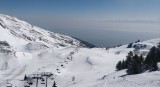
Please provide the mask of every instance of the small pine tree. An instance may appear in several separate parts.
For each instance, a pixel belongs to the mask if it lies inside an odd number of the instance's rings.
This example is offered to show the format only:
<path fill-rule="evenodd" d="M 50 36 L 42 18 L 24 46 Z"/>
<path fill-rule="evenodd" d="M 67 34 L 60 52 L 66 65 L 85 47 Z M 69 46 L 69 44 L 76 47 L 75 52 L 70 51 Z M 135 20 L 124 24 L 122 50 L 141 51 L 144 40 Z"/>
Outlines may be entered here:
<path fill-rule="evenodd" d="M 155 61 L 154 60 L 150 66 L 149 70 L 151 71 L 155 71 L 158 70 L 157 62 Z"/>
<path fill-rule="evenodd" d="M 137 41 L 134 42 L 136 43 L 141 42 L 139 41 L 141 40 L 137 40 Z"/>
<path fill-rule="evenodd" d="M 128 75 L 137 74 L 138 74 L 138 56 L 136 55 L 132 57 L 131 60 L 131 61 L 128 66 L 127 71 L 126 71 Z"/>
<path fill-rule="evenodd" d="M 160 42 L 159 42 L 157 47 L 160 48 Z"/>
<path fill-rule="evenodd" d="M 133 56 L 133 52 L 131 50 L 126 57 L 126 69 L 130 63 Z"/>
<path fill-rule="evenodd" d="M 142 55 L 139 57 L 139 59 L 141 64 L 145 63 L 144 62 L 144 59 Z"/>
<path fill-rule="evenodd" d="M 117 71 L 118 70 L 122 70 L 122 63 L 123 62 L 119 61 L 116 66 Z"/>
<path fill-rule="evenodd" d="M 160 47 L 158 47 L 157 50 L 157 61 L 160 62 Z"/>
<path fill-rule="evenodd" d="M 24 80 L 27 80 L 27 76 L 25 74 Z"/>
<path fill-rule="evenodd" d="M 144 62 L 145 66 L 146 66 L 146 70 L 155 71 L 158 69 L 157 63 L 158 63 L 157 50 L 157 48 L 156 47 L 152 47 L 150 50 L 150 51 L 147 56 Z"/>
<path fill-rule="evenodd" d="M 145 71 L 143 66 L 144 64 L 144 59 L 142 55 L 139 57 L 139 73 L 141 73 Z"/>
<path fill-rule="evenodd" d="M 126 65 L 126 61 L 123 60 L 122 63 L 122 69 L 126 69 L 127 68 Z"/>
<path fill-rule="evenodd" d="M 131 62 L 129 64 L 126 72 L 128 73 L 126 74 L 130 74 L 129 75 L 142 73 L 143 70 L 141 70 L 143 65 L 143 60 L 144 62 L 142 54 L 141 56 L 139 56 L 135 54 L 131 59 Z"/>
<path fill-rule="evenodd" d="M 126 47 L 128 48 L 132 48 L 133 43 L 131 43 Z"/>

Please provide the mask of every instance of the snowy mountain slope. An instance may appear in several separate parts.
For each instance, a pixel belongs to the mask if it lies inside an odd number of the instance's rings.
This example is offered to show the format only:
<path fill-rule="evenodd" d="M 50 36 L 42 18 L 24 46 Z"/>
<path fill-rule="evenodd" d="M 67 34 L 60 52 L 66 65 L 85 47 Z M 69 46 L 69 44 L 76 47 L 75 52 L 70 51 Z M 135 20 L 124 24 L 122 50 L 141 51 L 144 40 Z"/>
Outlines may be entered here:
<path fill-rule="evenodd" d="M 63 35 L 56 33 L 50 32 L 46 30 L 41 29 L 41 28 L 34 26 L 26 22 L 20 20 L 14 17 L 9 16 L 0 14 L 0 29 L 1 35 L 0 40 L 2 41 L 6 41 L 13 47 L 20 50 L 25 46 L 23 45 L 29 45 L 27 44 L 34 45 L 38 45 L 40 47 L 39 49 L 59 47 L 73 46 L 82 46 L 86 47 L 86 45 L 81 42 L 80 41 L 68 36 Z M 39 48 L 34 48 L 37 49 Z M 32 47 L 31 45 L 30 47 Z"/>
<path fill-rule="evenodd" d="M 53 74 L 53 76 L 48 78 L 48 87 L 51 87 L 54 81 L 56 82 L 58 87 L 159 87 L 160 81 L 160 76 L 159 78 L 160 73 L 159 71 L 153 72 L 146 72 L 142 74 L 135 75 L 125 76 L 126 73 L 125 70 L 119 71 L 115 71 L 115 66 L 118 61 L 125 59 L 128 52 L 132 51 L 139 54 L 141 54 L 145 52 L 144 57 L 152 46 L 157 46 L 160 41 L 160 39 L 154 39 L 137 43 L 133 43 L 133 45 L 131 48 L 127 48 L 127 45 L 123 45 L 119 47 L 104 49 L 106 48 L 85 48 L 85 44 L 82 43 L 78 40 L 74 39 L 70 37 L 55 33 L 50 32 L 37 27 L 31 25 L 23 21 L 21 21 L 16 18 L 4 15 L 0 15 L 0 33 L 1 31 L 0 38 L 0 87 L 6 87 L 7 83 L 11 83 L 13 86 L 22 87 L 28 82 L 23 80 L 25 75 L 31 78 L 38 74 L 45 73 L 49 72 Z M 38 81 L 38 87 L 44 87 L 45 85 L 41 77 Z M 36 79 L 32 79 L 33 84 L 29 87 L 36 87 Z M 43 79 L 47 79 L 44 76 Z"/>

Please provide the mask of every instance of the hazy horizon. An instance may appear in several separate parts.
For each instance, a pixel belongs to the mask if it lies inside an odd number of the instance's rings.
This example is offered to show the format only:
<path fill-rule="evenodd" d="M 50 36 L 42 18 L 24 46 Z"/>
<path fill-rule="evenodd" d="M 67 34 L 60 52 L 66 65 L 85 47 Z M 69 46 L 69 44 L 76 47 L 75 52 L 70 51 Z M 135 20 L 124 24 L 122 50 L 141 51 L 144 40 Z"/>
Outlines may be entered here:
<path fill-rule="evenodd" d="M 125 44 L 139 39 L 142 40 L 146 40 L 154 38 L 159 38 L 160 36 L 160 13 L 159 9 L 160 5 L 159 6 L 160 1 L 158 0 L 102 0 L 50 0 L 46 1 L 42 0 L 28 0 L 24 1 L 20 0 L 1 0 L 0 7 L 0 13 L 8 15 L 17 17 L 18 18 L 45 29 L 51 31 L 64 34 L 81 39 L 88 42 L 96 45 L 100 47 L 108 47 L 117 45 L 121 44 Z"/>
<path fill-rule="evenodd" d="M 160 34 L 151 33 L 135 32 L 131 32 L 119 31 L 115 31 L 107 30 L 103 31 L 95 30 L 91 32 L 89 32 L 91 30 L 82 31 L 72 31 L 72 34 L 69 30 L 65 31 L 58 31 L 61 29 L 56 29 L 56 28 L 52 31 L 54 32 L 63 34 L 68 35 L 72 37 L 75 37 L 87 42 L 88 42 L 99 47 L 112 47 L 118 45 L 128 44 L 132 42 L 134 42 L 138 40 L 144 41 L 147 40 L 153 39 L 160 38 Z M 89 31 L 87 32 L 85 31 Z"/>

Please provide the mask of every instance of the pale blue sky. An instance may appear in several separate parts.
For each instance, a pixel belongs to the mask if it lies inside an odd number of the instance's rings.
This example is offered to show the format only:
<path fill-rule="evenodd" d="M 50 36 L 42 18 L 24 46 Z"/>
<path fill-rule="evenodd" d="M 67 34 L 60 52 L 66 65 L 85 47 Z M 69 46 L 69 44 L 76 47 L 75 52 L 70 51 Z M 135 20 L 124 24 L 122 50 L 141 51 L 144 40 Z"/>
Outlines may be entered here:
<path fill-rule="evenodd" d="M 134 40 L 138 39 L 147 40 L 145 39 L 156 38 L 160 36 L 160 1 L 160 0 L 0 0 L 0 12 L 1 14 L 5 14 L 17 17 L 30 23 L 46 29 L 52 31 L 61 33 L 73 36 L 82 39 L 100 46 L 111 46 L 122 43 L 127 43 Z M 133 36 L 128 36 L 131 35 Z"/>

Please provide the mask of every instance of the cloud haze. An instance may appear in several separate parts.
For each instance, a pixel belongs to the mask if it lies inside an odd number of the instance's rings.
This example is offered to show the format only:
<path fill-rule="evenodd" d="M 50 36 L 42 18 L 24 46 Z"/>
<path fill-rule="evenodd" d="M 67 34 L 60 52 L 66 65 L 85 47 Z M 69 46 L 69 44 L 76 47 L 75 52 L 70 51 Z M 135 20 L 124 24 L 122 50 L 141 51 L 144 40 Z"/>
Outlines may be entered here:
<path fill-rule="evenodd" d="M 140 37 L 143 37 L 142 40 L 153 38 L 157 38 L 160 33 L 160 9 L 159 11 L 160 5 L 159 6 L 160 0 L 46 0 L 48 1 L 42 0 L 7 0 L 1 0 L 0 3 L 0 13 L 3 14 L 9 14 L 7 15 L 15 16 L 32 24 L 47 29 L 51 31 L 57 32 L 77 37 L 84 40 L 88 40 L 92 43 L 97 43 L 95 42 L 103 43 L 101 46 L 106 44 L 110 42 L 105 42 L 105 41 L 113 39 L 115 40 L 119 37 L 115 37 L 116 34 L 118 36 L 124 34 L 126 35 L 118 39 L 121 39 L 126 38 L 126 39 L 122 41 L 129 41 L 137 39 Z M 127 37 L 127 35 L 129 35 L 132 34 L 132 36 Z M 140 33 L 144 35 L 144 36 L 139 35 L 141 34 Z M 123 43 L 128 43 L 126 42 L 120 42 Z M 107 33 L 110 32 L 111 34 Z M 147 38 L 144 37 L 149 37 Z"/>

